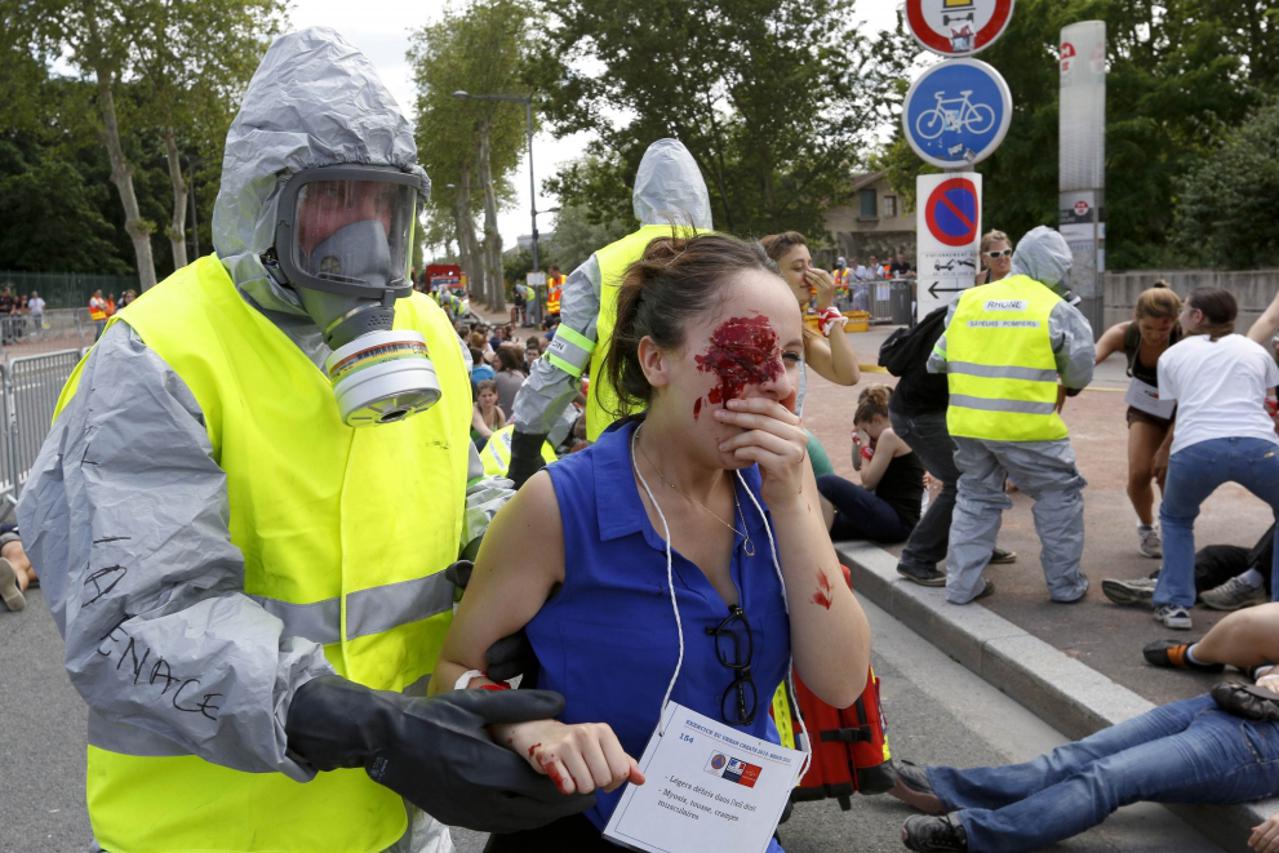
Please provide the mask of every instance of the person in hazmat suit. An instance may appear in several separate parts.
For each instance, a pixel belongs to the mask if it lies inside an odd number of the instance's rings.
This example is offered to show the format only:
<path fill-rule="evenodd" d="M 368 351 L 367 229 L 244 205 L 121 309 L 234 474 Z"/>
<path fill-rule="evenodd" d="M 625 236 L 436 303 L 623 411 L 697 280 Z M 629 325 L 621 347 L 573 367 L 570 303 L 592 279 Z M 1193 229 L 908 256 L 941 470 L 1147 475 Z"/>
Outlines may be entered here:
<path fill-rule="evenodd" d="M 581 375 L 589 367 L 592 388 L 587 396 L 586 420 L 588 440 L 594 441 L 612 421 L 616 396 L 602 372 L 616 315 L 617 296 L 627 267 L 641 257 L 650 240 L 675 233 L 685 236 L 712 228 L 711 209 L 707 187 L 689 150 L 677 139 L 663 138 L 652 143 L 644 153 L 636 175 L 633 192 L 633 210 L 641 225 L 636 231 L 596 251 L 569 275 L 563 286 L 559 326 L 545 354 L 533 364 L 530 375 L 516 397 L 513 413 L 515 428 L 511 443 L 509 477 L 519 486 L 543 466 L 541 447 L 553 425 L 578 391 Z"/>
<path fill-rule="evenodd" d="M 96 843 L 114 853 L 146 851 L 449 851 L 448 830 L 428 819 L 495 832 L 537 826 L 590 806 L 590 798 L 568 798 L 485 733 L 491 723 L 556 717 L 563 698 L 543 691 L 455 692 L 423 698 L 453 610 L 454 588 L 446 572 L 511 491 L 482 478 L 468 434 L 472 410 L 467 361 L 446 315 L 407 281 L 414 222 L 430 183 L 418 164 L 411 128 L 363 55 L 330 29 L 312 29 L 282 36 L 267 51 L 228 133 L 213 220 L 214 253 L 182 268 L 120 312 L 71 376 L 17 512 L 65 644 L 65 668 L 89 707 L 86 798 Z"/>
<path fill-rule="evenodd" d="M 1004 492 L 1004 478 L 1010 478 L 1034 500 L 1033 516 L 1042 547 L 1041 561 L 1052 601 L 1065 603 L 1078 601 L 1087 593 L 1088 581 L 1079 568 L 1085 539 L 1082 490 L 1086 483 L 1077 469 L 1066 426 L 1060 416 L 1059 381 L 1068 396 L 1078 393 L 1092 380 L 1094 360 L 1093 334 L 1087 319 L 1071 303 L 1065 282 L 1072 256 L 1062 235 L 1042 225 L 1023 236 L 1012 259 L 1012 276 L 965 291 L 948 312 L 946 328 L 929 357 L 928 371 L 947 374 L 949 391 L 947 426 L 955 444 L 955 462 L 960 472 L 957 500 L 952 520 L 946 582 L 946 600 L 960 605 L 988 594 L 994 587 L 982 574 L 992 554 L 1003 511 L 1012 505 Z"/>

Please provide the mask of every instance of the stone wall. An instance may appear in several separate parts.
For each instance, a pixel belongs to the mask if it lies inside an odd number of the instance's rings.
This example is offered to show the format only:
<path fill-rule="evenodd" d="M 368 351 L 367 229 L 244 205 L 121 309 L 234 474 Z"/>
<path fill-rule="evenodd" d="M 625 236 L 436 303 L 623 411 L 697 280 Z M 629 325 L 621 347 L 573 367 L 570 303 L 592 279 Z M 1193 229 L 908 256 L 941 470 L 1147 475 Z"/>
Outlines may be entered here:
<path fill-rule="evenodd" d="M 1250 271 L 1171 270 L 1132 271 L 1104 274 L 1105 312 L 1105 327 L 1131 318 L 1136 299 L 1143 290 L 1151 287 L 1156 280 L 1163 279 L 1183 298 L 1193 289 L 1199 287 L 1217 287 L 1227 289 L 1235 295 L 1240 308 L 1236 329 L 1243 333 L 1279 292 L 1279 268 Z"/>

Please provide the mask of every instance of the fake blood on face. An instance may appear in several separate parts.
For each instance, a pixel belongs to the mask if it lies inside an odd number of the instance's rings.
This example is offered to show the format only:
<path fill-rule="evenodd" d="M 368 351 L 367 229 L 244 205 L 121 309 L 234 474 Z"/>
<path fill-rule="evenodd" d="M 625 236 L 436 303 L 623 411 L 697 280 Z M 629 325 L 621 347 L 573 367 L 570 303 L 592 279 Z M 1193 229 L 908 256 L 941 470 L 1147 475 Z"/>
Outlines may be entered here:
<path fill-rule="evenodd" d="M 732 317 L 716 328 L 704 354 L 695 357 L 699 370 L 714 374 L 720 383 L 704 398 L 712 404 L 720 404 L 740 396 L 745 387 L 779 379 L 783 372 L 777 335 L 766 317 Z M 694 403 L 694 419 L 698 418 L 702 407 L 702 397 Z"/>

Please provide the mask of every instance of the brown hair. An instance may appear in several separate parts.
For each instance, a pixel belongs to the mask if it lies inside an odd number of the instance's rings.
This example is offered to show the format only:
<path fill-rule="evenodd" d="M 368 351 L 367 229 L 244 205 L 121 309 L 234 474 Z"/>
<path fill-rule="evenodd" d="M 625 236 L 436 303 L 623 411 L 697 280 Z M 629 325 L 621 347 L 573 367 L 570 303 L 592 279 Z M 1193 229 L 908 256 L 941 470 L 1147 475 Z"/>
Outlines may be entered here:
<path fill-rule="evenodd" d="M 673 236 L 656 238 L 648 244 L 641 259 L 628 266 L 618 295 L 616 321 L 603 371 L 619 400 L 611 413 L 619 418 L 638 408 L 646 407 L 651 399 L 652 389 L 639 362 L 638 349 L 641 340 L 648 336 L 662 350 L 675 350 L 684 344 L 685 325 L 717 302 L 723 286 L 732 274 L 750 270 L 773 272 L 766 254 L 758 243 L 748 243 L 728 236 L 708 234 L 689 238 Z M 593 381 L 597 401 L 600 384 Z"/>
<path fill-rule="evenodd" d="M 1157 281 L 1155 286 L 1143 291 L 1138 297 L 1134 310 L 1134 320 L 1140 320 L 1144 318 L 1157 319 L 1176 319 L 1181 310 L 1181 301 L 1177 294 L 1167 287 L 1165 282 L 1162 287 Z"/>
<path fill-rule="evenodd" d="M 854 424 L 868 423 L 877 415 L 887 418 L 889 414 L 888 408 L 892 393 L 892 388 L 884 384 L 875 384 L 866 388 L 860 393 L 853 420 Z"/>
<path fill-rule="evenodd" d="M 516 345 L 508 343 L 504 343 L 497 349 L 496 354 L 502 371 L 512 371 L 523 372 L 524 366 L 524 361 Z"/>
<path fill-rule="evenodd" d="M 1203 313 L 1205 321 L 1200 327 L 1200 331 L 1209 335 L 1212 341 L 1233 332 L 1238 310 L 1235 298 L 1229 291 L 1218 288 L 1197 288 L 1189 294 L 1186 301 L 1189 306 Z"/>
<path fill-rule="evenodd" d="M 496 381 L 491 379 L 486 379 L 477 383 L 476 392 L 477 401 L 480 394 L 485 391 L 491 391 L 495 394 L 498 394 Z"/>
<path fill-rule="evenodd" d="M 798 231 L 785 231 L 763 237 L 760 242 L 766 254 L 772 261 L 777 262 L 793 248 L 797 246 L 807 246 L 807 242 L 804 236 Z"/>

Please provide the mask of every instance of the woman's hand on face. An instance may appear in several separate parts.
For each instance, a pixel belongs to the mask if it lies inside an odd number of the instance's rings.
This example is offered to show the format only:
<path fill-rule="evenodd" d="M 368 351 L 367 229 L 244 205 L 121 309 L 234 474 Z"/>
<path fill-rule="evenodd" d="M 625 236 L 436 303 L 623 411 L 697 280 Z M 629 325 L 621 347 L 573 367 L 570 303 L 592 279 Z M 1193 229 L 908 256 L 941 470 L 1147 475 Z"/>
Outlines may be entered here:
<path fill-rule="evenodd" d="M 766 397 L 727 400 L 724 408 L 715 410 L 715 419 L 745 431 L 722 442 L 719 448 L 722 452 L 731 452 L 739 461 L 759 464 L 763 475 L 762 493 L 766 501 L 776 508 L 799 498 L 803 488 L 808 439 L 799 417 L 774 400 Z"/>
<path fill-rule="evenodd" d="M 835 286 L 834 280 L 830 273 L 823 269 L 809 266 L 804 272 L 804 282 L 812 289 L 816 296 L 816 310 L 820 312 L 833 303 Z"/>
<path fill-rule="evenodd" d="M 598 788 L 610 793 L 626 781 L 642 785 L 645 779 L 635 760 L 625 752 L 610 726 L 602 723 L 565 724 L 553 719 L 492 727 L 495 737 L 525 758 L 536 771 L 547 775 L 562 794 L 591 793 Z"/>

